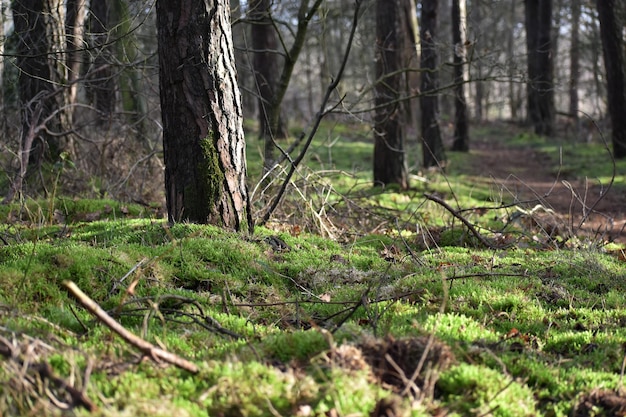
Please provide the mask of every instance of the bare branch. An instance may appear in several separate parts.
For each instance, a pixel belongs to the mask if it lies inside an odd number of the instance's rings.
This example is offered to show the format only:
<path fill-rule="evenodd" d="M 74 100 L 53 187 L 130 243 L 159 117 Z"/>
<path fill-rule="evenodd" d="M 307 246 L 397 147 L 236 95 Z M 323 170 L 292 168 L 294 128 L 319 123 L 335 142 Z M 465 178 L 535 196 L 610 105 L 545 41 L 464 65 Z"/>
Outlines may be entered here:
<path fill-rule="evenodd" d="M 156 361 L 162 360 L 195 374 L 199 371 L 197 365 L 172 353 L 165 351 L 142 339 L 127 330 L 110 316 L 94 301 L 90 298 L 72 281 L 64 281 L 64 285 L 90 313 L 97 317 L 100 321 L 120 336 L 123 340 L 139 349 L 145 355 Z"/>

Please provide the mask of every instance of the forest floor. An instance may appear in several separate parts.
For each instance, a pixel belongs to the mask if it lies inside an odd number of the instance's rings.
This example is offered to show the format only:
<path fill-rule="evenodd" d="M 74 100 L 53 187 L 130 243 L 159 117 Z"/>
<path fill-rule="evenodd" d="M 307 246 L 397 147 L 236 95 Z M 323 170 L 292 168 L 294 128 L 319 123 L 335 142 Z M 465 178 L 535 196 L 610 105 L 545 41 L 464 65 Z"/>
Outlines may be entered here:
<path fill-rule="evenodd" d="M 269 225 L 257 226 L 253 235 L 231 232 L 215 226 L 180 223 L 170 225 L 151 207 L 102 199 L 78 199 L 65 192 L 47 199 L 29 199 L 0 207 L 0 415 L 153 416 L 486 416 L 496 417 L 626 415 L 626 394 L 623 383 L 626 330 L 626 259 L 623 245 L 608 244 L 605 240 L 623 241 L 626 160 L 617 164 L 615 183 L 606 193 L 614 169 L 607 151 L 598 143 L 582 144 L 538 138 L 510 125 L 476 126 L 469 153 L 450 153 L 449 171 L 416 172 L 411 191 L 371 186 L 371 131 L 340 126 L 315 150 Z M 542 214 L 559 219 L 557 232 L 542 225 Z M 109 320 L 75 289 L 80 288 L 113 319 Z M 584 209 L 595 209 L 582 229 L 576 229 Z M 249 152 L 249 167 L 262 167 L 256 153 Z M 598 229 L 603 239 L 585 239 L 581 232 L 593 236 Z M 121 329 L 135 337 L 114 337 Z"/>
<path fill-rule="evenodd" d="M 578 235 L 583 235 L 626 244 L 626 193 L 615 187 L 608 188 L 608 183 L 602 183 L 596 178 L 585 177 L 576 172 L 561 172 L 558 154 L 553 157 L 532 146 L 517 146 L 488 138 L 477 138 L 471 142 L 471 161 L 463 170 L 470 175 L 481 177 L 481 181 L 490 181 L 511 193 L 520 201 L 533 201 L 559 214 Z"/>

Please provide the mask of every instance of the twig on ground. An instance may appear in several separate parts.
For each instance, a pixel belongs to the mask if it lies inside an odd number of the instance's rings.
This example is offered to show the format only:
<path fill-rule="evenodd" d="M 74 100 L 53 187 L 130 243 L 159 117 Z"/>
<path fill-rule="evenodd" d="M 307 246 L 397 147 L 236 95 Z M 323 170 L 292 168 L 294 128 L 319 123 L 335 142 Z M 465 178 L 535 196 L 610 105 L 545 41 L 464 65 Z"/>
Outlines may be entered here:
<path fill-rule="evenodd" d="M 459 212 L 454 209 L 443 200 L 435 195 L 424 193 L 425 198 L 434 202 L 440 205 L 450 212 L 453 216 L 461 221 L 470 231 L 481 243 L 481 244 L 490 249 L 501 249 L 501 247 L 491 243 L 483 236 L 478 232 L 472 223 L 459 214 Z"/>
<path fill-rule="evenodd" d="M 50 392 L 46 393 L 52 402 L 58 407 L 71 407 L 82 406 L 90 412 L 96 412 L 97 406 L 83 393 L 87 382 L 86 380 L 82 391 L 77 389 L 68 382 L 61 378 L 55 375 L 50 365 L 44 362 L 30 363 L 28 359 L 22 360 L 16 350 L 16 346 L 4 337 L 0 336 L 0 354 L 15 363 L 19 369 L 23 370 L 23 374 L 30 372 L 38 374 L 41 379 L 50 381 L 55 388 L 68 394 L 71 399 L 71 404 L 60 404 L 58 399 Z M 27 380 L 33 387 L 37 387 L 37 383 L 29 378 Z"/>
<path fill-rule="evenodd" d="M 94 301 L 90 298 L 72 281 L 64 281 L 64 285 L 90 313 L 94 315 L 104 324 L 120 336 L 123 340 L 141 350 L 143 354 L 151 358 L 156 361 L 162 360 L 195 374 L 199 371 L 198 367 L 193 363 L 172 353 L 165 351 L 142 339 L 127 330 L 110 316 Z"/>

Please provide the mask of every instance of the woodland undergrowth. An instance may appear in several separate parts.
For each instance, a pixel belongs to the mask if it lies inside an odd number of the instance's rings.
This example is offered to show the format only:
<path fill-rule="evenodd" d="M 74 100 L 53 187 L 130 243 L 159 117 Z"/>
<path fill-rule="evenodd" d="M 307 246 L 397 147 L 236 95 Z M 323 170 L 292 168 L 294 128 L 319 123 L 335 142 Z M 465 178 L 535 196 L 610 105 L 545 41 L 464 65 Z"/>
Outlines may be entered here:
<path fill-rule="evenodd" d="M 53 197 L 23 201 L 0 207 L 0 356 L 0 411 L 2 415 L 353 416 L 429 415 L 562 416 L 618 415 L 626 411 L 623 383 L 626 331 L 626 275 L 624 247 L 614 230 L 578 227 L 574 212 L 556 210 L 543 195 L 532 199 L 515 193 L 511 184 L 470 174 L 477 154 L 454 154 L 446 172 L 412 172 L 412 189 L 372 188 L 368 171 L 372 148 L 356 129 L 346 141 L 329 140 L 313 146 L 307 161 L 292 178 L 286 196 L 270 221 L 249 236 L 197 224 L 166 224 L 160 207 L 122 203 L 114 200 L 69 198 L 61 185 Z M 281 177 L 279 172 L 276 182 L 255 190 L 255 211 L 262 214 Z M 603 147 L 589 145 L 578 154 L 567 154 L 574 162 L 603 153 Z M 536 142 L 533 152 L 554 155 L 545 143 Z M 613 189 L 623 190 L 623 177 L 614 177 Z M 562 164 L 552 159 L 555 174 Z"/>

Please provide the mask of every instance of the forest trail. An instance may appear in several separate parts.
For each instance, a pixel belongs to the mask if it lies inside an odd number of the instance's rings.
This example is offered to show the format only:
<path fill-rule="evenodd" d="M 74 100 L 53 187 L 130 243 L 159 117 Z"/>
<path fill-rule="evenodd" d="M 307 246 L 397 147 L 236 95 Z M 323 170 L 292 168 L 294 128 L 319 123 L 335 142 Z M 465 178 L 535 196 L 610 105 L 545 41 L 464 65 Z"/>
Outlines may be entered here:
<path fill-rule="evenodd" d="M 528 201 L 525 207 L 533 207 L 539 204 L 558 213 L 563 220 L 576 230 L 586 213 L 588 214 L 580 230 L 585 236 L 600 237 L 605 240 L 626 243 L 626 196 L 621 189 L 613 187 L 607 192 L 607 184 L 600 184 L 596 179 L 590 178 L 586 181 L 571 174 L 566 175 L 558 174 L 558 167 L 550 156 L 529 147 L 507 147 L 504 142 L 485 139 L 473 140 L 471 147 L 472 164 L 467 168 L 467 174 L 479 176 L 490 182 L 501 191 L 504 198 L 509 200 L 513 197 L 520 201 Z"/>

